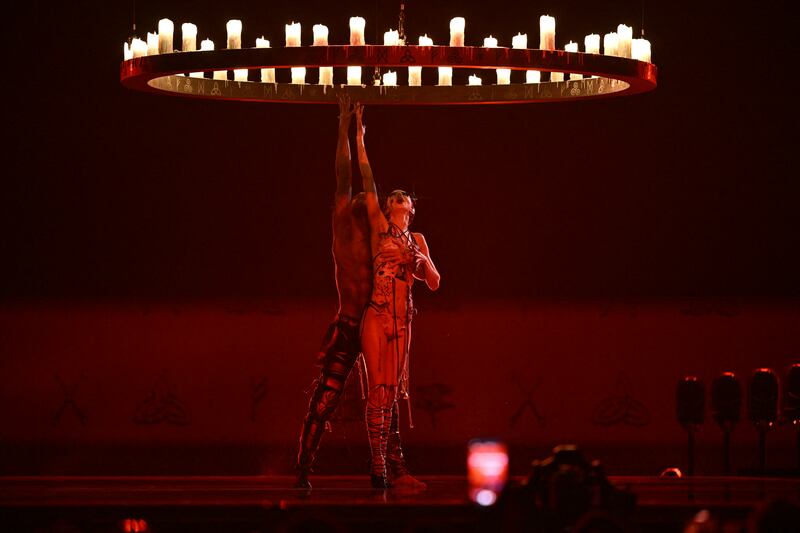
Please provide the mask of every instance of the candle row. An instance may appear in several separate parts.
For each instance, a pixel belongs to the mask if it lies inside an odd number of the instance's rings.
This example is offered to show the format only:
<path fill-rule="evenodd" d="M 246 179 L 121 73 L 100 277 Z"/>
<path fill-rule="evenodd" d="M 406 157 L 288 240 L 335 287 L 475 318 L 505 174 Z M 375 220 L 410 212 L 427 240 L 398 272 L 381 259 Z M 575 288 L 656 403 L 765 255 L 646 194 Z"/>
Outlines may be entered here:
<path fill-rule="evenodd" d="M 650 42 L 644 39 L 632 39 L 632 27 L 620 24 L 615 32 L 605 34 L 603 41 L 605 55 L 611 55 L 649 61 Z M 158 34 L 148 33 L 146 42 L 134 38 L 132 43 L 124 45 L 124 59 L 146 55 L 169 53 L 173 51 L 173 41 L 174 25 L 170 19 L 161 19 L 158 24 Z M 555 50 L 555 18 L 544 14 L 540 19 L 540 33 L 539 50 Z M 465 18 L 456 16 L 450 22 L 450 46 L 465 46 Z M 350 45 L 365 45 L 364 37 L 365 19 L 361 17 L 350 17 Z M 197 26 L 189 22 L 181 25 L 182 33 L 182 51 L 196 51 Z M 241 48 L 242 21 L 238 20 L 231 20 L 226 24 L 228 48 Z M 294 22 L 285 26 L 285 38 L 286 46 L 301 46 L 301 24 Z M 313 26 L 313 46 L 327 46 L 329 30 L 325 25 L 318 24 Z M 586 53 L 599 53 L 599 35 L 587 35 L 584 41 Z M 405 45 L 395 29 L 384 33 L 384 45 Z M 519 34 L 512 39 L 512 47 L 526 49 L 527 45 L 515 46 L 516 39 L 524 38 L 527 43 L 527 35 Z M 207 39 L 202 43 L 212 43 L 200 49 L 213 49 L 213 42 Z M 483 43 L 492 42 L 497 46 L 497 40 L 490 36 Z M 426 45 L 430 46 L 434 43 L 425 35 Z"/>
<path fill-rule="evenodd" d="M 632 39 L 632 28 L 621 23 L 616 31 L 604 35 L 603 50 L 605 55 L 624 57 L 651 62 L 650 42 L 644 39 Z M 148 32 L 146 42 L 135 37 L 130 44 L 124 43 L 124 59 L 173 52 L 174 23 L 168 19 L 161 19 L 158 24 L 158 34 Z M 539 50 L 555 50 L 555 18 L 544 14 L 540 19 L 540 33 Z M 450 46 L 465 46 L 465 18 L 455 17 L 450 22 Z M 228 49 L 241 49 L 242 22 L 234 19 L 226 24 Z M 360 17 L 350 17 L 350 44 L 354 46 L 364 45 L 365 18 Z M 197 27 L 189 22 L 181 25 L 182 35 L 182 51 L 196 51 Z M 285 26 L 285 44 L 288 48 L 301 46 L 301 24 L 293 22 Z M 329 31 L 326 25 L 313 25 L 313 46 L 327 46 Z M 584 38 L 585 53 L 600 54 L 600 35 L 592 34 Z M 384 46 L 393 46 L 406 44 L 394 29 L 384 33 Z M 319 84 L 333 85 L 333 67 L 319 67 Z M 452 67 L 439 67 L 439 85 L 451 85 Z M 409 86 L 421 85 L 421 67 L 409 67 Z M 292 67 L 292 83 L 305 83 L 306 67 Z M 348 84 L 361 84 L 360 67 L 348 67 Z M 510 69 L 496 69 L 497 83 L 501 85 L 510 83 Z M 512 48 L 527 48 L 527 34 L 518 33 L 512 40 Z M 261 69 L 261 81 L 275 83 L 275 68 Z M 541 79 L 539 71 L 529 70 L 526 74 L 526 83 L 538 83 Z M 234 81 L 248 81 L 247 69 L 234 69 Z M 497 38 L 490 36 L 484 39 L 484 47 L 498 47 Z M 419 46 L 433 46 L 433 40 L 426 35 L 419 37 Z M 214 42 L 206 38 L 201 44 L 200 50 L 214 50 Z M 270 42 L 262 37 L 256 40 L 256 48 L 270 47 Z M 563 48 L 568 52 L 578 52 L 578 44 L 571 41 Z M 227 70 L 213 72 L 213 79 L 227 79 Z M 551 72 L 550 81 L 563 81 L 564 73 Z M 480 77 L 470 76 L 470 84 L 479 84 Z M 581 79 L 583 75 L 570 73 L 570 79 Z M 194 72 L 189 76 L 202 77 L 204 73 Z"/>

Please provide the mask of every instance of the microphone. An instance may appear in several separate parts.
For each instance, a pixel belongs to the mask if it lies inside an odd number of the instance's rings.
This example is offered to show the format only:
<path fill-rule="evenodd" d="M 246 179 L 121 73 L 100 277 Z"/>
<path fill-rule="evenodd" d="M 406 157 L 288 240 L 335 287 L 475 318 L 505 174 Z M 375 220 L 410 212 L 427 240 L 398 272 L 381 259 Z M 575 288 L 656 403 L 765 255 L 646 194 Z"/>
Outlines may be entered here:
<path fill-rule="evenodd" d="M 687 376 L 679 381 L 676 390 L 676 415 L 679 423 L 685 428 L 701 426 L 704 422 L 705 396 L 705 388 L 703 382 L 695 376 Z"/>
<path fill-rule="evenodd" d="M 796 425 L 800 425 L 800 363 L 794 363 L 789 369 L 784 380 L 783 401 L 783 415 L 786 421 Z"/>
<path fill-rule="evenodd" d="M 778 379 L 775 373 L 769 368 L 760 368 L 755 370 L 751 379 L 750 384 L 748 400 L 748 406 L 749 418 L 758 429 L 762 428 L 767 429 L 777 422 L 779 389 Z"/>
<path fill-rule="evenodd" d="M 788 370 L 784 382 L 782 411 L 784 419 L 788 422 L 794 425 L 797 430 L 796 441 L 796 453 L 797 457 L 796 462 L 797 467 L 800 471 L 800 363 L 794 363 Z"/>
<path fill-rule="evenodd" d="M 723 465 L 725 474 L 730 474 L 730 433 L 741 418 L 741 398 L 742 394 L 740 382 L 733 372 L 724 372 L 712 382 L 712 416 L 723 432 Z"/>
<path fill-rule="evenodd" d="M 695 443 L 694 434 L 704 422 L 705 408 L 705 388 L 703 382 L 695 376 L 687 376 L 678 382 L 676 389 L 676 414 L 678 422 L 684 427 L 688 434 L 687 457 L 688 466 L 687 475 L 694 475 Z"/>
<path fill-rule="evenodd" d="M 712 384 L 712 418 L 724 429 L 732 430 L 734 425 L 739 422 L 741 415 L 741 386 L 739 381 L 733 372 L 725 372 L 716 378 Z"/>
<path fill-rule="evenodd" d="M 759 434 L 759 446 L 758 450 L 759 470 L 762 474 L 765 470 L 766 436 L 767 432 L 777 420 L 778 410 L 779 386 L 776 374 L 770 368 L 760 368 L 755 370 L 751 378 L 748 399 L 748 409 L 749 417 Z"/>

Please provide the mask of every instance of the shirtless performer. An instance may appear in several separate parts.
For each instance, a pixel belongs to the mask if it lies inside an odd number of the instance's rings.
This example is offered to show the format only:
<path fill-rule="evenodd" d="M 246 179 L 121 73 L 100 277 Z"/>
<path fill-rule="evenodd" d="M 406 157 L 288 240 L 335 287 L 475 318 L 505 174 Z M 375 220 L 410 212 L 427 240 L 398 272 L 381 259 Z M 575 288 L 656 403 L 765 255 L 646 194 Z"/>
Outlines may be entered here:
<path fill-rule="evenodd" d="M 339 99 L 339 128 L 336 158 L 336 177 L 337 181 L 333 217 L 333 253 L 339 302 L 338 312 L 323 342 L 320 355 L 321 374 L 310 402 L 301 433 L 296 468 L 298 473 L 295 487 L 309 489 L 311 485 L 308 478 L 326 423 L 337 407 L 347 379 L 361 351 L 360 336 L 360 323 L 372 291 L 372 266 L 365 194 L 361 193 L 352 198 L 351 156 L 348 135 L 351 119 L 355 110 L 346 94 Z M 395 486 L 418 486 L 423 485 L 410 475 L 403 459 L 397 419 L 397 406 L 395 405 L 392 424 L 394 436 L 390 441 L 390 448 L 396 467 L 392 472 Z"/>
<path fill-rule="evenodd" d="M 364 144 L 365 128 L 363 121 L 363 107 L 357 104 L 357 153 L 366 198 L 373 266 L 373 285 L 369 303 L 363 318 L 361 342 L 367 369 L 368 392 L 366 418 L 371 455 L 371 483 L 376 488 L 404 485 L 421 488 L 425 485 L 408 474 L 400 446 L 397 418 L 399 396 L 408 398 L 408 359 L 411 331 L 411 322 L 414 312 L 411 291 L 414 279 L 424 280 L 431 290 L 437 291 L 441 278 L 431 259 L 427 244 L 422 234 L 408 231 L 415 209 L 413 199 L 403 191 L 394 191 L 387 197 L 383 212 L 380 207 L 375 183 Z"/>
<path fill-rule="evenodd" d="M 336 409 L 347 379 L 360 352 L 360 322 L 371 292 L 372 272 L 369 242 L 369 231 L 363 193 L 352 198 L 352 183 L 351 156 L 348 135 L 351 120 L 354 110 L 347 95 L 342 95 L 339 100 L 339 127 L 335 169 L 337 184 L 332 222 L 333 232 L 332 254 L 334 258 L 336 283 L 339 297 L 339 306 L 337 314 L 323 342 L 320 355 L 321 373 L 303 424 L 296 466 L 297 472 L 296 488 L 311 488 L 308 476 L 327 421 Z"/>

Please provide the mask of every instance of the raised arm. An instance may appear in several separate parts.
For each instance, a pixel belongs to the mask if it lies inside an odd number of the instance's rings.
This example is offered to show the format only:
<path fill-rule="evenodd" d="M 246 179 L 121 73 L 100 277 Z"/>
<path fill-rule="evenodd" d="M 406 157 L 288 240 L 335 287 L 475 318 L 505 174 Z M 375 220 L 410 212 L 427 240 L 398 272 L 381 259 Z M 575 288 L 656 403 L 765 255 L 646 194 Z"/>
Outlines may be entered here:
<path fill-rule="evenodd" d="M 431 258 L 428 246 L 424 236 L 420 233 L 415 233 L 414 236 L 418 244 L 420 251 L 415 258 L 416 264 L 414 275 L 415 278 L 425 281 L 427 285 L 431 290 L 436 291 L 439 287 L 441 277 Z"/>
<path fill-rule="evenodd" d="M 351 154 L 348 136 L 351 119 L 354 111 L 351 105 L 350 100 L 348 95 L 344 94 L 339 97 L 339 127 L 335 169 L 337 184 L 335 196 L 335 206 L 337 210 L 343 208 L 349 203 L 352 193 L 352 183 Z"/>
<path fill-rule="evenodd" d="M 375 230 L 384 231 L 387 224 L 384 216 L 380 209 L 376 186 L 364 143 L 365 127 L 363 120 L 363 113 L 364 109 L 362 105 L 357 103 L 355 109 L 357 120 L 357 153 L 360 172 L 362 176 L 363 186 L 366 197 L 366 204 L 371 227 Z"/>

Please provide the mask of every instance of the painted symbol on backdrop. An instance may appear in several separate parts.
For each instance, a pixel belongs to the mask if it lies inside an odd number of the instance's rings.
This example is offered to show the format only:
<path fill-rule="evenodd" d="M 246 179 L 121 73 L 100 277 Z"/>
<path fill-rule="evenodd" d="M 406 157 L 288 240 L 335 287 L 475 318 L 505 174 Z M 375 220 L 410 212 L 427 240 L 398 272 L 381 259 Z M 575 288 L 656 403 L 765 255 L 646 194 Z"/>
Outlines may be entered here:
<path fill-rule="evenodd" d="M 623 425 L 637 427 L 647 426 L 650 422 L 651 416 L 648 409 L 631 395 L 631 379 L 624 373 L 620 373 L 615 389 L 615 393 L 602 400 L 594 410 L 592 417 L 592 423 L 601 426 Z"/>
<path fill-rule="evenodd" d="M 219 83 L 215 81 L 213 84 L 212 89 L 210 93 L 213 96 L 220 96 L 221 94 Z"/>
<path fill-rule="evenodd" d="M 377 51 L 375 58 L 376 56 L 376 62 L 385 63 L 388 61 L 388 48 L 382 48 Z"/>
<path fill-rule="evenodd" d="M 251 407 L 250 420 L 255 423 L 257 416 L 257 412 L 259 407 L 267 396 L 268 392 L 268 377 L 263 377 L 259 379 L 251 378 Z"/>
<path fill-rule="evenodd" d="M 185 426 L 189 424 L 189 417 L 184 403 L 173 391 L 165 372 L 156 380 L 147 396 L 137 406 L 133 419 L 134 423 L 141 425 L 150 425 L 162 423 L 178 426 Z"/>
<path fill-rule="evenodd" d="M 434 384 L 416 387 L 413 399 L 413 403 L 415 407 L 424 411 L 429 414 L 432 427 L 436 429 L 438 417 L 440 412 L 445 410 L 454 408 L 456 405 L 449 400 L 452 390 L 449 385 L 441 383 L 434 383 Z"/>
<path fill-rule="evenodd" d="M 533 380 L 529 380 L 527 384 L 522 382 L 519 378 L 519 374 L 514 372 L 512 378 L 524 399 L 519 405 L 509 419 L 509 428 L 513 429 L 526 412 L 530 411 L 537 423 L 539 427 L 546 427 L 546 418 L 540 411 L 537 406 L 534 399 L 534 395 L 541 383 L 542 379 Z"/>
<path fill-rule="evenodd" d="M 76 382 L 67 384 L 57 372 L 54 377 L 62 392 L 63 396 L 62 402 L 55 414 L 53 418 L 53 425 L 58 424 L 66 411 L 70 411 L 74 413 L 82 426 L 86 426 L 86 416 L 84 412 L 77 403 L 75 399 L 78 387 L 83 380 L 83 375 L 82 373 Z"/>
<path fill-rule="evenodd" d="M 404 47 L 404 55 L 400 58 L 400 62 L 403 63 L 416 63 L 416 59 L 415 58 L 407 47 Z"/>
<path fill-rule="evenodd" d="M 453 50 L 451 50 L 447 58 L 449 63 L 456 64 L 461 64 L 463 63 L 463 59 L 461 51 Z"/>

